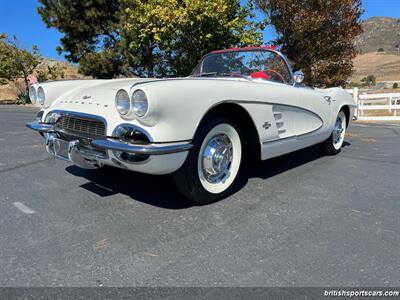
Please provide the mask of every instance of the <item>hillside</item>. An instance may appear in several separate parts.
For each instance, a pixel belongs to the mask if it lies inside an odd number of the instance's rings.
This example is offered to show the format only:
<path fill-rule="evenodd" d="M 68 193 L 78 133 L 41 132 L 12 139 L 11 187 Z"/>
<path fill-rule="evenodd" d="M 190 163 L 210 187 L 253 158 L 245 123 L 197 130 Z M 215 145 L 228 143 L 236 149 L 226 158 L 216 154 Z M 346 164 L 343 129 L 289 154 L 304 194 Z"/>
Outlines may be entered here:
<path fill-rule="evenodd" d="M 365 20 L 362 26 L 363 28 L 363 33 L 356 39 L 355 43 L 357 47 L 361 52 L 363 54 L 372 52 L 376 52 L 378 49 L 383 48 L 386 53 L 394 53 L 398 50 L 394 47 L 400 43 L 400 18 L 378 17 L 375 17 Z"/>
<path fill-rule="evenodd" d="M 393 81 L 397 80 L 400 81 L 400 55 L 396 54 L 379 53 L 375 52 L 376 53 L 369 53 L 358 55 L 354 61 L 354 67 L 355 71 L 351 79 L 352 81 L 357 82 L 368 75 L 373 75 L 377 77 L 377 81 Z"/>
<path fill-rule="evenodd" d="M 79 79 L 85 77 L 78 73 L 78 68 L 70 63 L 58 61 L 53 59 L 44 58 L 40 65 L 37 69 L 45 71 L 47 68 L 47 66 L 51 66 L 57 65 L 58 69 L 63 73 L 63 78 L 60 77 L 60 79 Z M 5 85 L 0 85 L 0 101 L 11 100 L 15 100 L 20 90 L 24 88 L 22 82 L 17 82 L 16 84 L 12 83 Z"/>

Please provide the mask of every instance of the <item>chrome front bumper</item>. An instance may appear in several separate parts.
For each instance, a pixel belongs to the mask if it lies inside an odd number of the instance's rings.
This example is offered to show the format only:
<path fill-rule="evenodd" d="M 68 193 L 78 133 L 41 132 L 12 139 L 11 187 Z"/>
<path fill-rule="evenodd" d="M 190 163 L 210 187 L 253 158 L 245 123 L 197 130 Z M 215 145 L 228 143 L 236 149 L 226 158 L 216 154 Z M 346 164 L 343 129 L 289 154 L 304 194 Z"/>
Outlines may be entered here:
<path fill-rule="evenodd" d="M 82 145 L 79 139 L 68 141 L 59 138 L 58 132 L 63 133 L 60 129 L 52 125 L 35 121 L 36 122 L 27 123 L 26 126 L 31 129 L 45 135 L 47 152 L 61 159 L 70 161 L 84 168 L 91 169 L 101 167 L 101 160 L 108 160 L 107 150 L 113 151 L 124 152 L 129 154 L 148 155 L 161 155 L 178 153 L 190 150 L 194 146 L 189 142 L 167 143 L 134 144 L 121 141 L 117 138 L 92 139 L 88 139 L 88 144 L 94 149 L 88 149 L 86 145 Z M 93 150 L 97 149 L 101 151 Z"/>

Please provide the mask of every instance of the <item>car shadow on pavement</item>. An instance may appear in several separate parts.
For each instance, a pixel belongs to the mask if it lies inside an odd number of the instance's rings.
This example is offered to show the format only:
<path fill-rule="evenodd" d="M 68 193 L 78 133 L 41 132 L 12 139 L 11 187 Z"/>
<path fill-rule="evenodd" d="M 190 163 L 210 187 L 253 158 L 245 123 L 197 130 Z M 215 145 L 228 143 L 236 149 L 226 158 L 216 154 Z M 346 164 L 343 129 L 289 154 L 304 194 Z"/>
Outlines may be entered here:
<path fill-rule="evenodd" d="M 318 148 L 318 146 L 314 146 L 303 149 L 267 160 L 252 164 L 246 171 L 247 175 L 244 177 L 251 178 L 258 178 L 267 179 L 274 176 L 308 163 L 324 156 Z"/>
<path fill-rule="evenodd" d="M 148 175 L 106 166 L 98 170 L 85 170 L 75 166 L 68 166 L 66 171 L 73 175 L 85 178 L 90 181 L 80 186 L 84 189 L 94 193 L 101 197 L 106 197 L 118 194 L 123 194 L 135 200 L 155 206 L 168 209 L 184 209 L 198 205 L 182 196 L 176 187 L 172 176 L 156 176 Z M 259 161 L 248 166 L 241 179 L 233 190 L 231 195 L 235 193 L 246 186 L 250 178 L 258 178 L 267 179 L 323 157 L 317 146 L 313 146 L 298 151 L 264 161 Z M 344 146 L 349 146 L 351 143 L 345 142 Z"/>
<path fill-rule="evenodd" d="M 135 200 L 158 207 L 169 209 L 183 209 L 195 206 L 196 204 L 181 195 L 176 187 L 172 176 L 155 176 L 138 173 L 122 169 L 105 166 L 97 170 L 85 170 L 74 165 L 66 168 L 66 171 L 73 175 L 85 178 L 90 181 L 80 186 L 84 189 L 94 193 L 101 197 L 106 197 L 118 194 L 123 194 Z"/>

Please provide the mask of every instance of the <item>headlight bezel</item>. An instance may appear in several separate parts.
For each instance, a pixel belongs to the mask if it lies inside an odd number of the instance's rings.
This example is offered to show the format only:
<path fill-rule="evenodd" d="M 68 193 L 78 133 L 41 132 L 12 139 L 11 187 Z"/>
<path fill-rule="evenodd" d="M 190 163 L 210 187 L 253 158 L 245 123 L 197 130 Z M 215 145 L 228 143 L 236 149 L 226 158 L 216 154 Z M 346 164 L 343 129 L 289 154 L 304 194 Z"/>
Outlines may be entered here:
<path fill-rule="evenodd" d="M 39 86 L 36 92 L 37 97 L 36 95 L 37 102 L 41 105 L 44 106 L 46 98 L 45 92 L 43 87 Z"/>
<path fill-rule="evenodd" d="M 131 108 L 135 116 L 139 118 L 142 118 L 146 116 L 149 110 L 149 103 L 147 95 L 143 90 L 139 89 L 137 89 L 132 93 L 131 100 Z"/>
<path fill-rule="evenodd" d="M 132 108 L 131 101 L 129 94 L 125 89 L 122 89 L 118 90 L 115 96 L 115 107 L 118 113 L 123 117 L 127 117 L 130 113 Z M 118 107 L 123 107 L 120 102 L 122 100 L 126 100 L 127 107 L 121 109 Z M 125 94 L 126 98 L 124 99 L 118 98 L 123 94 Z"/>
<path fill-rule="evenodd" d="M 48 124 L 55 124 L 61 116 L 61 114 L 59 112 L 53 111 L 49 113 L 48 113 L 45 118 L 45 123 Z"/>

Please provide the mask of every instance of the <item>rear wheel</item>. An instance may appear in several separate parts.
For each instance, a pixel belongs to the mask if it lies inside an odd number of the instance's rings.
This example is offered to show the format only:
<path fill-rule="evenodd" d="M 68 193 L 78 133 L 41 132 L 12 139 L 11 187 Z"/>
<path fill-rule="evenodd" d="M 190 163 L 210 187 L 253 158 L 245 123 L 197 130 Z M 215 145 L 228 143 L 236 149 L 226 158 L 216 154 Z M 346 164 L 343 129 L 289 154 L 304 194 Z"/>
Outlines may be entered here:
<path fill-rule="evenodd" d="M 190 151 L 184 165 L 173 175 L 178 188 L 183 195 L 196 202 L 202 204 L 207 204 L 226 196 L 231 192 L 239 176 L 242 157 L 242 141 L 239 128 L 230 120 L 228 116 L 219 115 L 207 119 L 197 133 L 193 142 L 194 146 Z"/>
<path fill-rule="evenodd" d="M 347 125 L 346 116 L 344 112 L 340 111 L 337 117 L 333 131 L 331 135 L 327 140 L 320 144 L 321 151 L 325 154 L 328 155 L 334 155 L 340 152 L 343 144 Z"/>

